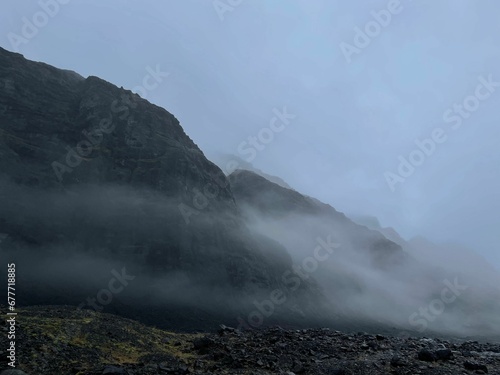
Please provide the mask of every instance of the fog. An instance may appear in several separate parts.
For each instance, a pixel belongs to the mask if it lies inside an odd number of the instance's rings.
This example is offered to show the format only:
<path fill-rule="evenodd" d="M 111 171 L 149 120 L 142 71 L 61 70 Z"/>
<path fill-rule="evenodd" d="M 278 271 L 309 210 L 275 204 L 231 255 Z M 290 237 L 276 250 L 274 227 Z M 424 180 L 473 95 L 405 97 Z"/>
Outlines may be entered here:
<path fill-rule="evenodd" d="M 331 303 L 331 311 L 345 321 L 367 321 L 395 328 L 403 335 L 408 331 L 428 335 L 432 333 L 466 336 L 483 335 L 497 337 L 500 333 L 499 304 L 500 293 L 498 272 L 473 263 L 452 264 L 436 261 L 432 254 L 426 258 L 418 259 L 413 256 L 413 250 L 417 255 L 427 250 L 422 246 L 403 244 L 403 248 L 391 257 L 384 256 L 377 260 L 372 250 L 364 249 L 355 242 L 362 233 L 360 229 L 328 216 L 286 214 L 279 219 L 245 206 L 244 211 L 251 228 L 270 237 L 286 246 L 290 251 L 296 264 L 301 266 L 307 276 L 316 280 Z M 332 235 L 339 247 L 328 257 L 316 258 L 318 266 L 314 267 L 310 265 L 318 238 L 325 238 Z M 448 244 L 448 251 L 456 250 Z"/>
<path fill-rule="evenodd" d="M 253 304 L 269 298 L 269 292 L 281 282 L 279 278 L 284 271 L 290 268 L 291 260 L 286 250 L 270 240 L 248 231 L 241 222 L 235 211 L 227 212 L 213 204 L 186 223 L 179 208 L 180 196 L 171 197 L 145 187 L 104 184 L 97 185 L 81 184 L 60 190 L 23 186 L 5 178 L 0 178 L 0 236 L 0 259 L 16 265 L 18 286 L 21 291 L 17 300 L 18 305 L 67 305 L 127 316 L 168 329 L 185 330 L 216 329 L 221 322 L 235 326 L 239 324 L 239 317 L 248 315 L 257 307 Z M 278 306 L 264 323 L 268 325 L 279 320 L 296 323 L 304 327 L 314 325 L 319 314 L 328 315 L 322 306 L 321 294 L 311 289 L 307 282 L 287 295 L 289 304 L 282 309 Z M 310 308 L 307 315 L 302 310 L 300 321 L 289 311 L 299 304 L 303 308 Z"/>
<path fill-rule="evenodd" d="M 229 6 L 227 1 L 125 1 L 71 0 L 52 9 L 47 24 L 36 28 L 29 37 L 22 31 L 42 6 L 37 2 L 6 2 L 2 6 L 0 45 L 25 57 L 75 71 L 85 77 L 95 75 L 135 92 L 177 116 L 187 134 L 209 156 L 218 152 L 236 155 L 264 172 L 280 177 L 295 190 L 331 205 L 349 217 L 376 216 L 384 228 L 394 228 L 400 235 L 405 257 L 388 268 L 367 257 L 364 249 L 349 242 L 354 233 L 344 232 L 323 217 L 292 215 L 277 221 L 243 206 L 250 228 L 282 244 L 299 264 L 314 246 L 315 238 L 335 232 L 341 247 L 311 275 L 331 302 L 343 301 L 330 311 L 333 315 L 369 318 L 405 330 L 411 314 L 440 296 L 445 281 L 458 279 L 468 289 L 435 320 L 426 322 L 426 329 L 465 335 L 498 332 L 498 299 L 500 180 L 496 171 L 500 160 L 498 100 L 500 25 L 497 21 L 500 4 L 492 0 L 402 1 L 380 32 L 354 54 L 346 54 L 345 44 L 355 45 L 357 28 L 364 30 L 380 11 L 388 9 L 389 1 L 252 0 Z M 110 271 L 126 262 L 134 273 L 134 253 L 122 262 L 99 251 L 156 238 L 166 240 L 180 231 L 178 210 L 173 202 L 150 191 L 136 192 L 119 187 L 82 187 L 61 197 L 54 193 L 35 193 L 5 182 L 2 193 L 10 199 L 1 212 L 13 232 L 24 225 L 23 236 L 33 239 L 29 249 L 11 236 L 7 239 L 21 261 L 26 256 L 31 277 L 50 288 L 62 284 L 68 287 L 89 279 L 83 293 L 91 293 L 108 281 Z M 169 276 L 142 277 L 136 285 L 157 285 L 163 300 L 190 303 L 210 294 L 210 305 L 216 306 L 225 299 L 212 299 L 232 292 L 214 285 L 207 294 L 204 282 L 173 270 L 157 269 L 158 274 L 168 271 Z M 125 243 L 101 242 L 112 223 Z M 416 149 L 422 158 L 414 167 L 407 162 Z M 457 112 L 456 103 L 471 109 L 471 95 L 473 110 Z M 239 301 L 236 294 L 234 305 L 248 305 L 253 301 Z M 204 275 L 214 275 L 221 270 L 215 267 Z M 71 239 L 63 237 L 71 229 Z M 432 240 L 419 241 L 418 235 Z M 227 7 L 215 8 L 221 2 Z"/>
<path fill-rule="evenodd" d="M 444 248 L 424 241 L 391 243 L 379 232 L 357 224 L 344 215 L 310 198 L 305 199 L 317 213 L 306 213 L 294 206 L 277 208 L 275 196 L 264 190 L 254 191 L 265 205 L 252 207 L 236 194 L 237 210 L 229 212 L 209 210 L 198 220 L 186 226 L 179 208 L 179 197 L 166 196 L 149 188 L 108 184 L 71 186 L 62 191 L 48 190 L 20 185 L 3 178 L 0 182 L 0 196 L 4 202 L 0 211 L 0 225 L 7 234 L 0 243 L 1 257 L 15 263 L 19 273 L 18 283 L 23 291 L 18 301 L 22 304 L 69 304 L 76 307 L 120 314 L 171 329 L 213 329 L 219 322 L 253 328 L 280 323 L 293 327 L 328 326 L 335 328 L 373 330 L 389 330 L 393 334 L 406 334 L 498 337 L 500 333 L 500 293 L 498 272 L 464 257 L 463 261 L 446 262 L 447 252 L 464 251 L 450 245 Z M 228 276 L 235 268 L 226 266 L 230 257 L 244 256 L 247 261 L 260 256 L 256 247 L 240 255 L 239 243 L 251 246 L 250 237 L 265 249 L 266 266 L 279 278 L 276 285 L 240 287 Z M 240 214 L 248 228 L 231 230 L 228 236 L 235 240 L 228 249 L 213 246 L 214 235 L 231 221 L 240 221 Z M 274 304 L 267 317 L 274 287 L 287 298 L 283 306 Z M 259 275 L 242 275 L 243 283 L 248 284 L 249 279 Z M 256 321 L 251 318 L 260 312 L 264 316 Z"/>
<path fill-rule="evenodd" d="M 400 1 L 402 11 L 393 15 L 389 24 L 348 62 L 340 46 L 342 42 L 353 44 L 356 26 L 362 30 L 373 17 L 371 13 L 387 9 L 388 1 L 353 2 L 308 0 L 246 1 L 217 12 L 212 1 L 121 1 L 73 0 L 61 6 L 57 14 L 27 42 L 12 43 L 8 33 L 22 35 L 23 17 L 30 19 L 41 8 L 37 2 L 4 2 L 0 27 L 0 44 L 11 51 L 17 49 L 27 57 L 76 71 L 85 76 L 95 75 L 130 89 L 140 86 L 149 66 L 155 70 L 157 64 L 170 75 L 158 87 L 147 93 L 147 99 L 175 113 L 186 131 L 205 152 L 210 150 L 237 153 L 239 145 L 268 125 L 275 108 L 285 108 L 297 118 L 260 151 L 253 161 L 258 168 L 281 177 L 295 188 L 329 203 L 345 213 L 376 215 L 385 226 L 395 227 L 406 239 L 422 234 L 436 241 L 456 241 L 477 250 L 496 266 L 500 266 L 498 221 L 500 181 L 494 171 L 500 156 L 496 142 L 498 135 L 498 93 L 494 93 L 454 131 L 443 119 L 444 112 L 473 93 L 481 75 L 500 81 L 498 62 L 499 25 L 495 18 L 500 5 L 493 0 L 479 2 L 466 0 L 426 1 Z M 389 188 L 383 173 L 397 171 L 400 155 L 406 158 L 416 149 L 415 141 L 429 138 L 436 127 L 444 128 L 448 139 L 392 192 Z"/>

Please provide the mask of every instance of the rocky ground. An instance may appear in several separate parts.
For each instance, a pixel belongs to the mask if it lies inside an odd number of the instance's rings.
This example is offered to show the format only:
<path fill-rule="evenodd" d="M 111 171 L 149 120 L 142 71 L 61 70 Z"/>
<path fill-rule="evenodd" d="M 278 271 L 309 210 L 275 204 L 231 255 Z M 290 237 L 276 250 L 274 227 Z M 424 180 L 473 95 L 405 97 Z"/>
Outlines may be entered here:
<path fill-rule="evenodd" d="M 391 337 L 364 333 L 348 334 L 327 329 L 295 330 L 285 330 L 279 327 L 258 331 L 239 332 L 232 328 L 222 326 L 218 333 L 204 334 L 188 334 L 168 332 L 145 326 L 134 321 L 107 314 L 76 310 L 70 307 L 44 307 L 23 308 L 18 315 L 17 355 L 20 363 L 17 368 L 31 375 L 171 374 L 325 374 L 334 375 L 367 374 L 500 374 L 500 344 L 482 343 L 475 341 L 448 341 L 439 339 Z M 7 335 L 2 334 L 0 340 L 1 350 L 0 369 L 7 369 L 6 361 Z"/>

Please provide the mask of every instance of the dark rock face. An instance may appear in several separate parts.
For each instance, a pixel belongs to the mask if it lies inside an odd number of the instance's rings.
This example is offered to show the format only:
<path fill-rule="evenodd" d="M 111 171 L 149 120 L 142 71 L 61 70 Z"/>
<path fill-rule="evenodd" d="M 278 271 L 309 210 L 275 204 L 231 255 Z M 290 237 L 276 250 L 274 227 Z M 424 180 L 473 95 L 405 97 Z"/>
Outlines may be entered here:
<path fill-rule="evenodd" d="M 76 183 L 124 183 L 150 187 L 168 195 L 179 196 L 189 200 L 192 193 L 185 188 L 204 187 L 218 178 L 224 181 L 223 173 L 204 157 L 203 153 L 184 132 L 176 118 L 162 108 L 153 105 L 127 90 L 120 89 L 113 85 L 96 77 L 83 78 L 69 72 L 26 60 L 20 55 L 0 50 L 1 114 L 0 120 L 2 134 L 1 171 L 17 181 L 41 186 L 60 185 L 66 186 Z M 231 206 L 231 194 L 229 188 L 220 188 L 217 200 Z M 68 152 L 68 148 L 80 152 Z"/>
<path fill-rule="evenodd" d="M 204 154 L 184 132 L 177 119 L 171 114 L 134 94 L 95 77 L 83 78 L 77 74 L 25 59 L 20 55 L 0 49 L 0 232 L 5 239 L 1 244 L 3 250 L 13 252 L 20 262 L 24 258 L 43 260 L 62 250 L 65 258 L 76 252 L 118 261 L 142 274 L 161 276 L 181 272 L 186 274 L 189 281 L 207 288 L 228 288 L 234 291 L 218 295 L 231 306 L 229 295 L 242 300 L 248 295 L 267 294 L 282 284 L 281 275 L 292 263 L 284 248 L 269 239 L 254 237 L 245 226 L 239 215 L 228 181 L 220 169 L 205 158 Z M 48 288 L 40 287 L 23 303 L 48 301 Z M 60 289 L 51 293 L 58 296 L 57 303 L 68 303 Z M 84 270 L 89 280 L 98 277 L 98 270 Z M 206 300 L 214 301 L 209 292 L 201 292 Z M 85 279 L 74 283 L 86 284 Z"/>
<path fill-rule="evenodd" d="M 388 239 L 379 232 L 355 223 L 329 205 L 290 189 L 285 188 L 247 170 L 237 170 L 228 177 L 238 206 L 242 211 L 249 227 L 253 230 L 270 237 L 285 246 L 306 276 L 312 275 L 332 305 L 331 311 L 335 313 L 337 318 L 349 322 L 368 322 L 372 326 L 380 322 L 390 325 L 413 329 L 408 324 L 408 317 L 414 313 L 415 307 L 410 304 L 400 303 L 409 295 L 414 293 L 416 282 L 424 279 L 428 281 L 429 300 L 433 300 L 433 293 L 441 292 L 443 276 L 429 268 L 422 267 L 397 244 Z M 364 307 L 358 302 L 362 300 L 370 302 Z M 427 299 L 422 297 L 422 304 L 428 304 Z M 377 283 L 384 287 L 376 287 Z"/>
<path fill-rule="evenodd" d="M 315 199 L 301 194 L 294 190 L 286 188 L 271 182 L 253 172 L 245 170 L 237 170 L 229 176 L 232 191 L 239 205 L 247 207 L 261 215 L 271 218 L 277 222 L 295 217 L 303 217 L 303 224 L 300 228 L 306 233 L 319 233 L 315 229 L 316 223 L 308 223 L 309 217 L 314 217 L 317 221 L 321 221 L 328 232 L 333 233 L 343 246 L 363 251 L 373 257 L 374 262 L 384 263 L 389 262 L 390 258 L 394 260 L 403 261 L 405 257 L 400 246 L 389 240 L 379 233 L 368 229 L 353 222 L 342 213 L 338 212 L 334 208 Z"/>
<path fill-rule="evenodd" d="M 221 170 L 227 174 L 229 174 L 236 169 L 238 169 L 250 171 L 265 178 L 267 180 L 287 189 L 293 190 L 293 188 L 287 184 L 284 180 L 277 176 L 270 175 L 255 167 L 250 163 L 235 155 L 219 153 L 215 153 L 214 155 L 210 155 L 209 158 L 221 168 Z"/>

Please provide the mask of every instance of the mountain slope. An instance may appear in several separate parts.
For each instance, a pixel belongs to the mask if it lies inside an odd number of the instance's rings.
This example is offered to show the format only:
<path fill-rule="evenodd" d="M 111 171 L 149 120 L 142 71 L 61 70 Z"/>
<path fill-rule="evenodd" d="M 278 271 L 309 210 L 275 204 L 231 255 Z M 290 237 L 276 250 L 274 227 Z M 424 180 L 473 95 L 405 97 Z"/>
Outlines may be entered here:
<path fill-rule="evenodd" d="M 435 261 L 434 257 L 427 252 L 427 259 L 410 254 L 403 249 L 411 250 L 395 231 L 378 231 L 355 223 L 329 205 L 273 183 L 250 171 L 237 170 L 228 177 L 238 206 L 242 211 L 249 227 L 254 231 L 265 235 L 284 245 L 290 252 L 295 263 L 295 273 L 304 278 L 314 277 L 333 306 L 331 311 L 336 313 L 340 320 L 375 326 L 380 325 L 390 326 L 402 331 L 411 330 L 469 335 L 480 334 L 496 334 L 500 333 L 498 290 L 469 277 Z M 318 245 L 326 242 L 335 243 L 334 250 L 326 254 Z M 443 293 L 452 293 L 453 298 L 443 299 Z M 435 309 L 438 303 L 442 310 Z"/>
<path fill-rule="evenodd" d="M 255 236 L 247 229 L 240 217 L 226 177 L 219 168 L 209 161 L 184 131 L 173 115 L 132 93 L 96 77 L 84 78 L 75 73 L 24 59 L 21 55 L 0 49 L 0 114 L 0 232 L 5 238 L 0 245 L 3 252 L 25 270 L 18 278 L 28 288 L 21 298 L 23 303 L 78 303 L 107 284 L 112 270 L 127 269 L 134 277 L 124 292 L 114 297 L 116 302 L 103 306 L 110 311 L 144 313 L 140 308 L 134 309 L 134 301 L 149 305 L 166 303 L 170 306 L 181 305 L 213 308 L 213 314 L 235 316 L 229 312 L 251 303 L 252 299 L 282 286 L 281 276 L 291 265 L 291 259 L 283 248 L 271 240 Z M 300 288 L 314 299 L 322 297 L 305 282 Z M 131 308 L 118 308 L 120 299 Z"/>
<path fill-rule="evenodd" d="M 263 215 L 277 220 L 298 220 L 303 222 L 303 232 L 326 236 L 331 235 L 336 237 L 338 242 L 342 244 L 343 248 L 353 248 L 366 251 L 370 255 L 383 261 L 387 261 L 391 258 L 404 258 L 400 246 L 388 240 L 378 232 L 370 230 L 353 222 L 343 214 L 337 211 L 332 207 L 313 198 L 308 197 L 290 189 L 285 188 L 247 170 L 237 170 L 229 176 L 232 191 L 239 205 L 250 209 L 255 214 Z M 314 223 L 306 223 L 309 216 L 321 221 L 321 228 Z"/>
<path fill-rule="evenodd" d="M 292 189 L 283 179 L 277 176 L 271 175 L 266 173 L 259 169 L 254 167 L 251 163 L 244 160 L 240 157 L 235 155 L 222 153 L 213 153 L 209 155 L 210 160 L 214 161 L 225 173 L 229 175 L 236 169 L 247 170 L 257 174 L 274 183 L 288 189 Z"/>

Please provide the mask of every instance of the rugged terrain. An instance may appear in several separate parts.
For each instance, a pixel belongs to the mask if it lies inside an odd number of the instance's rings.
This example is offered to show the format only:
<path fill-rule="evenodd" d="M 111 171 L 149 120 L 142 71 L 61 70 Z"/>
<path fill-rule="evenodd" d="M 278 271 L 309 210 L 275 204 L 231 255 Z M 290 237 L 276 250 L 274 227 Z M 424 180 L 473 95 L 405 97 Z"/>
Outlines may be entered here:
<path fill-rule="evenodd" d="M 96 77 L 83 78 L 76 73 L 29 60 L 0 48 L 0 217 L 1 251 L 24 271 L 17 276 L 26 289 L 19 302 L 25 303 L 79 304 L 89 293 L 93 294 L 109 281 L 110 270 L 126 267 L 136 278 L 118 298 L 133 306 L 138 299 L 145 305 L 162 304 L 172 310 L 176 307 L 180 316 L 191 318 L 194 303 L 207 317 L 220 316 L 239 308 L 252 299 L 284 287 L 281 276 L 293 263 L 285 248 L 268 238 L 250 232 L 243 222 L 226 177 L 184 132 L 177 119 L 167 111 L 150 103 L 133 93 Z M 321 292 L 306 281 L 288 300 L 294 300 L 313 320 L 315 313 L 307 305 L 321 305 Z M 118 313 L 143 314 L 144 320 L 162 320 L 160 313 L 149 314 L 142 310 L 122 309 L 114 302 L 106 308 Z M 193 318 L 192 327 L 206 327 L 198 320 Z"/>
<path fill-rule="evenodd" d="M 329 375 L 426 374 L 430 375 L 485 374 L 500 374 L 500 344 L 411 337 L 393 337 L 377 334 L 360 333 L 348 334 L 327 329 L 288 330 L 278 327 L 257 331 L 240 331 L 224 326 L 215 334 L 188 334 L 167 332 L 115 316 L 60 306 L 34 306 L 19 311 L 18 351 L 19 367 L 29 375 L 86 375 L 119 374 L 137 375 L 146 374 L 256 374 L 277 375 L 306 374 Z M 1 335 L 0 346 L 6 347 L 5 335 Z"/>
<path fill-rule="evenodd" d="M 400 246 L 389 240 L 380 233 L 357 224 L 331 206 L 267 179 L 250 170 L 237 170 L 229 176 L 232 191 L 240 207 L 247 208 L 247 215 L 251 224 L 252 215 L 258 215 L 271 221 L 276 229 L 290 224 L 290 219 L 300 221 L 303 228 L 300 234 L 306 238 L 307 234 L 314 237 L 320 234 L 333 234 L 344 248 L 354 249 L 358 251 L 365 251 L 367 257 L 372 257 L 374 262 L 387 263 L 398 260 L 403 261 L 405 257 Z M 274 238 L 272 232 L 264 232 Z M 316 226 L 317 222 L 321 222 L 321 227 Z M 311 222 L 311 218 L 316 220 Z"/>
<path fill-rule="evenodd" d="M 422 327 L 425 334 L 498 335 L 498 290 L 471 283 L 457 283 L 458 275 L 421 262 L 406 253 L 396 237 L 357 224 L 331 206 L 289 188 L 283 180 L 258 171 L 238 170 L 227 176 L 201 152 L 172 114 L 132 93 L 96 77 L 88 77 L 35 62 L 0 48 L 0 254 L 4 262 L 15 263 L 19 305 L 70 305 L 74 307 L 32 306 L 20 310 L 17 342 L 20 367 L 30 374 L 154 374 L 158 373 L 241 374 L 416 374 L 495 373 L 499 351 L 496 345 L 415 338 L 391 338 L 388 334 Z M 242 332 L 226 327 L 219 334 L 175 333 L 162 330 L 181 332 L 212 331 L 222 323 L 232 326 L 263 329 Z M 449 280 L 456 280 L 452 299 L 441 300 Z M 418 313 L 429 306 L 439 312 L 424 319 Z M 320 328 L 327 327 L 345 332 L 370 331 L 353 335 Z M 277 325 L 287 328 L 265 329 Z"/>
<path fill-rule="evenodd" d="M 498 286 L 498 274 L 482 263 L 469 261 L 470 257 L 462 257 L 463 252 L 454 252 L 455 246 L 443 252 L 443 247 L 434 246 L 426 250 L 411 246 L 393 231 L 383 230 L 375 225 L 360 225 L 330 205 L 269 180 L 251 170 L 237 170 L 228 176 L 232 192 L 249 228 L 284 245 L 291 255 L 294 262 L 302 271 L 304 278 L 313 277 L 329 300 L 338 319 L 343 321 L 364 320 L 368 325 L 383 324 L 427 333 L 431 330 L 443 333 L 465 335 L 498 335 L 500 331 L 500 290 Z M 452 303 L 445 303 L 442 299 L 442 293 L 448 293 L 447 286 L 451 281 L 460 286 Z M 318 243 L 330 237 L 337 245 L 335 251 L 328 254 L 317 248 Z M 430 308 L 434 312 L 424 318 L 425 310 Z M 462 269 L 450 266 L 461 262 Z"/>

